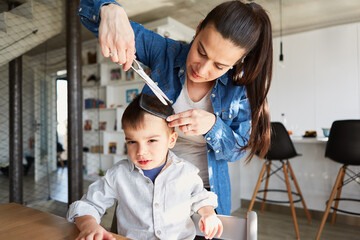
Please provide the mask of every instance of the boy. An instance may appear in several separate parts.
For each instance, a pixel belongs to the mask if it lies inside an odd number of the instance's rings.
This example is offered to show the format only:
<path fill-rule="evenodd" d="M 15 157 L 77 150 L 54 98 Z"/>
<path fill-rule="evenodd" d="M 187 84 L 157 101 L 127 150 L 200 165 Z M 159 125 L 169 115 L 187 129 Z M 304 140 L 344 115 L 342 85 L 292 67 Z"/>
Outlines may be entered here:
<path fill-rule="evenodd" d="M 105 213 L 106 209 L 113 205 L 115 199 L 119 202 L 116 209 L 118 233 L 129 238 L 142 240 L 147 239 L 193 239 L 195 235 L 195 228 L 191 218 L 192 213 L 197 212 L 202 216 L 199 222 L 200 229 L 204 231 L 207 238 L 213 238 L 217 232 L 219 238 L 222 232 L 222 223 L 217 217 L 214 210 L 217 206 L 217 198 L 215 194 L 204 189 L 202 180 L 198 175 L 198 168 L 179 158 L 169 150 L 174 146 L 177 138 L 177 132 L 167 126 L 166 117 L 173 113 L 172 107 L 163 105 L 156 97 L 144 94 L 140 94 L 126 109 L 122 118 L 122 127 L 124 131 L 128 154 L 128 159 L 118 162 L 106 172 L 105 176 L 89 186 L 88 193 L 82 199 L 71 204 L 67 216 L 68 221 L 75 222 L 80 231 L 78 239 L 113 239 L 112 235 L 99 225 L 101 216 Z"/>

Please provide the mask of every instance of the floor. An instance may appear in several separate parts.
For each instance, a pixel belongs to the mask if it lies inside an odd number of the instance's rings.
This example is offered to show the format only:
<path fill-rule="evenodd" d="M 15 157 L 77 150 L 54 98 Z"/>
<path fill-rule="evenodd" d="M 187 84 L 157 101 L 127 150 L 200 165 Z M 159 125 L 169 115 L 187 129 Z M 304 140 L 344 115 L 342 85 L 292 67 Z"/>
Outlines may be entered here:
<path fill-rule="evenodd" d="M 35 184 L 31 174 L 24 177 L 24 201 L 27 206 L 58 215 L 64 217 L 67 210 L 67 169 L 66 168 L 58 168 L 58 170 L 52 173 L 49 177 L 42 180 Z M 258 215 L 258 240 L 296 239 L 296 237 L 291 215 L 272 211 L 266 211 L 263 213 L 254 208 Z M 360 225 L 357 226 L 344 224 L 338 222 L 334 225 L 327 223 L 323 231 L 321 239 L 332 240 L 360 240 Z M 321 221 L 315 218 L 310 224 L 304 216 L 298 215 L 298 221 L 301 239 L 314 239 Z M 9 198 L 9 182 L 8 178 L 0 173 L 0 204 L 7 203 Z M 113 216 L 114 208 L 110 208 L 107 213 L 102 219 L 102 225 L 106 228 L 110 228 Z M 244 217 L 247 209 L 243 207 L 234 212 L 232 215 Z M 87 178 L 84 179 L 84 192 L 86 192 L 87 186 L 96 178 Z"/>

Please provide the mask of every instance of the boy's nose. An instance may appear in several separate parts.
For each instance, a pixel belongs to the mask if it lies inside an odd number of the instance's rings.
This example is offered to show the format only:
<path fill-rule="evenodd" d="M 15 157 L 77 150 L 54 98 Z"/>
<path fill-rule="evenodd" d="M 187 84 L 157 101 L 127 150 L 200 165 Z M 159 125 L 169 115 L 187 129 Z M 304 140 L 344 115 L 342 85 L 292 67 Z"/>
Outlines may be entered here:
<path fill-rule="evenodd" d="M 138 149 L 137 150 L 137 155 L 140 156 L 145 156 L 147 152 L 147 148 L 145 146 L 139 145 Z"/>

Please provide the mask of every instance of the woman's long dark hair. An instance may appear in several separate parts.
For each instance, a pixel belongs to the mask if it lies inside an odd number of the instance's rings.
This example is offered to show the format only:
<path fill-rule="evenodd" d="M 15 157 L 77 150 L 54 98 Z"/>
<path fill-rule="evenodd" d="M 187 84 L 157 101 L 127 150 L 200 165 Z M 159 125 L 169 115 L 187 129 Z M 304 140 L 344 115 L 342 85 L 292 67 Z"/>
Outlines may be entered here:
<path fill-rule="evenodd" d="M 212 24 L 223 37 L 231 41 L 237 46 L 246 49 L 246 54 L 237 63 L 234 67 L 233 84 L 241 86 L 245 86 L 250 104 L 252 122 L 250 136 L 246 146 L 241 146 L 240 151 L 246 149 L 250 149 L 250 153 L 248 158 L 249 162 L 256 152 L 262 159 L 268 151 L 270 144 L 270 119 L 267 101 L 266 97 L 270 87 L 272 76 L 273 55 L 271 22 L 265 10 L 259 5 L 255 3 L 246 4 L 239 1 L 229 1 L 221 4 L 214 8 L 207 16 L 201 24 L 199 30 L 204 29 L 207 24 Z"/>

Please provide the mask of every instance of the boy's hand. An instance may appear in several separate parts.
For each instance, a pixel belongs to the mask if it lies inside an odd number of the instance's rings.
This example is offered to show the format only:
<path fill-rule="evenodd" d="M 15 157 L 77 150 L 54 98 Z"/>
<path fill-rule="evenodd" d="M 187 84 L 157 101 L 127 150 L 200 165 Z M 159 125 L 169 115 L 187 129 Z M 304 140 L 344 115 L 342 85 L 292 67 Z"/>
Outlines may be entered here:
<path fill-rule="evenodd" d="M 110 240 L 115 240 L 115 239 L 110 232 L 106 231 L 103 227 L 99 225 L 93 217 L 89 216 L 83 216 L 75 219 L 76 224 L 79 230 L 80 230 L 80 234 L 78 236 L 75 240 L 101 240 L 105 239 Z"/>
<path fill-rule="evenodd" d="M 198 224 L 201 231 L 204 232 L 206 240 L 207 239 L 212 239 L 215 235 L 217 233 L 216 237 L 217 235 L 218 239 L 221 235 L 223 231 L 223 226 L 221 221 L 217 216 L 215 213 L 214 213 L 207 215 L 203 215 L 200 220 Z"/>

